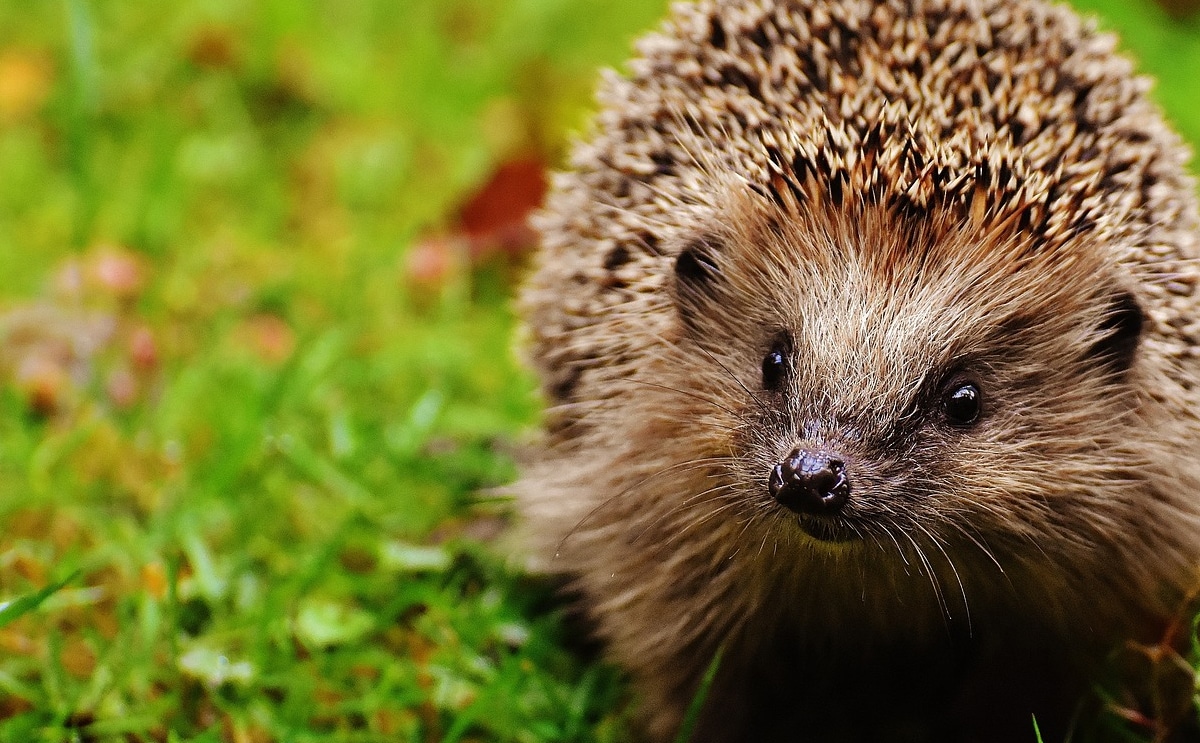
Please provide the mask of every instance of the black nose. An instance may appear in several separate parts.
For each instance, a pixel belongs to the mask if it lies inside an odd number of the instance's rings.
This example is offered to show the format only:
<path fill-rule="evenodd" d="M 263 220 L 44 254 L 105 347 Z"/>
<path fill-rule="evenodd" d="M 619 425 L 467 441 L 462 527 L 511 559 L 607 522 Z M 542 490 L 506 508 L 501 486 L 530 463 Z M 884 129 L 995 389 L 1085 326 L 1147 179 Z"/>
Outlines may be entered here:
<path fill-rule="evenodd" d="M 791 452 L 786 459 L 772 469 L 769 480 L 769 489 L 773 497 L 782 505 L 795 512 L 817 515 L 831 515 L 840 511 L 848 499 L 850 486 L 844 463 L 825 454 L 796 449 Z"/>

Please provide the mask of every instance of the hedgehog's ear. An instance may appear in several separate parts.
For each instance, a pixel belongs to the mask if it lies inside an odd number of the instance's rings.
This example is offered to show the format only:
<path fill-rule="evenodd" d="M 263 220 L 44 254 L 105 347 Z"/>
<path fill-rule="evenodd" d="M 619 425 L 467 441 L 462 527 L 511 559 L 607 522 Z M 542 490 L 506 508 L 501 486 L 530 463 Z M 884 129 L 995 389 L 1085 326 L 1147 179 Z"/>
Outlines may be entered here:
<path fill-rule="evenodd" d="M 1091 348 L 1090 353 L 1093 358 L 1119 378 L 1123 377 L 1132 366 L 1145 321 L 1144 313 L 1133 294 L 1125 290 L 1118 290 L 1111 297 L 1105 313 L 1097 330 L 1099 338 Z"/>
<path fill-rule="evenodd" d="M 711 236 L 705 236 L 688 243 L 677 256 L 674 266 L 674 296 L 682 319 L 691 326 L 702 312 L 701 305 L 711 298 L 721 277 L 719 250 L 719 241 Z"/>
<path fill-rule="evenodd" d="M 674 271 L 677 291 L 681 295 L 688 292 L 705 291 L 714 283 L 720 273 L 714 241 L 710 238 L 704 238 L 693 242 L 685 247 L 676 258 Z"/>
<path fill-rule="evenodd" d="M 721 275 L 720 265 L 718 261 L 718 242 L 709 235 L 686 244 L 676 259 L 676 294 L 681 297 L 690 294 L 707 294 L 712 292 L 713 286 Z"/>

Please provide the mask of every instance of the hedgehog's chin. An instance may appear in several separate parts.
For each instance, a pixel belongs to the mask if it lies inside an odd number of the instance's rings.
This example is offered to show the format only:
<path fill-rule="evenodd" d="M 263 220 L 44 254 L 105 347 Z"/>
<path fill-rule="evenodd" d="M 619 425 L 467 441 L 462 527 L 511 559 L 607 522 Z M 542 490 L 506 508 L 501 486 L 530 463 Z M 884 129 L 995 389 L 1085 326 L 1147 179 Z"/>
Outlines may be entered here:
<path fill-rule="evenodd" d="M 802 531 L 810 537 L 820 542 L 837 544 L 860 541 L 862 536 L 848 525 L 841 521 L 803 515 L 797 515 L 797 521 Z"/>

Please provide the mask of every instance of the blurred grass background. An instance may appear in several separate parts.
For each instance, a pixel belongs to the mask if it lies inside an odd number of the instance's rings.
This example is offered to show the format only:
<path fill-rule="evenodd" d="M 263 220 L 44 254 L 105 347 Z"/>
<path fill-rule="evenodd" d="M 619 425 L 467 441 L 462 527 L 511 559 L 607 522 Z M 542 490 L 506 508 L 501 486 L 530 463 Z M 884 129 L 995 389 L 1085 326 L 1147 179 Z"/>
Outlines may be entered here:
<path fill-rule="evenodd" d="M 512 358 L 510 297 L 530 240 L 519 221 L 541 192 L 546 167 L 561 163 L 570 132 L 584 128 L 597 66 L 619 64 L 633 36 L 662 16 L 666 0 L 378 0 L 140 3 L 0 1 L 0 601 L 29 598 L 0 609 L 0 741 L 623 740 L 627 735 L 624 693 L 617 674 L 574 653 L 547 589 L 507 565 L 495 543 L 505 527 L 505 507 L 478 494 L 514 478 L 513 451 L 537 425 L 534 383 Z M 1200 142 L 1200 27 L 1182 4 L 1175 19 L 1149 1 L 1083 0 L 1159 80 L 1157 95 L 1185 136 Z M 46 596 L 35 592 L 66 579 L 65 587 Z"/>

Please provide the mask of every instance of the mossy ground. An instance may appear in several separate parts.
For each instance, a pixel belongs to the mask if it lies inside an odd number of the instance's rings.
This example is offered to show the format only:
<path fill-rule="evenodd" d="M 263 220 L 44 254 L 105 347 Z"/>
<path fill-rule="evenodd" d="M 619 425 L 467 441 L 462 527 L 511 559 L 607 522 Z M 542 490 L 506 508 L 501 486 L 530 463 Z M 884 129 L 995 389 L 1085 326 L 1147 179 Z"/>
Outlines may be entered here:
<path fill-rule="evenodd" d="M 502 559 L 506 504 L 486 494 L 514 477 L 513 455 L 538 424 L 534 381 L 514 360 L 510 303 L 527 236 L 504 221 L 526 205 L 512 193 L 537 192 L 542 165 L 560 163 L 569 132 L 583 128 L 597 66 L 619 64 L 632 37 L 662 14 L 665 0 L 376 0 L 142 3 L 0 1 L 0 600 L 14 600 L 67 578 L 45 601 L 0 608 L 0 740 L 461 741 L 624 740 L 627 699 L 618 675 L 573 653 L 548 590 Z M 1160 80 L 1159 96 L 1185 134 L 1200 142 L 1200 31 L 1141 3 L 1089 0 Z"/>

